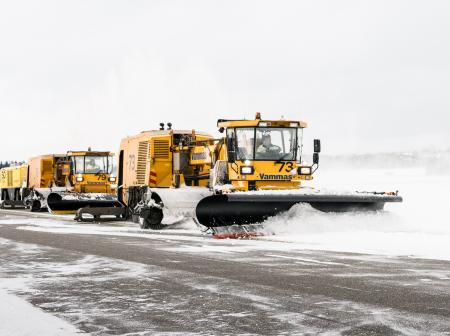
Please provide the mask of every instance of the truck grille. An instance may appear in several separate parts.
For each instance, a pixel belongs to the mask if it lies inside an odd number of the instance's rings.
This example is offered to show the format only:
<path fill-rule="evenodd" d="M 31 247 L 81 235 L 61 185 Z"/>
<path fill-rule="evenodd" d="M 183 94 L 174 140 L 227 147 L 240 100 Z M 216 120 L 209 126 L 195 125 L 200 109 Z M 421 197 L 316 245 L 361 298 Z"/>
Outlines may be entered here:
<path fill-rule="evenodd" d="M 169 159 L 169 153 L 170 149 L 169 142 L 168 140 L 154 140 L 153 153 L 154 158 L 163 159 Z"/>

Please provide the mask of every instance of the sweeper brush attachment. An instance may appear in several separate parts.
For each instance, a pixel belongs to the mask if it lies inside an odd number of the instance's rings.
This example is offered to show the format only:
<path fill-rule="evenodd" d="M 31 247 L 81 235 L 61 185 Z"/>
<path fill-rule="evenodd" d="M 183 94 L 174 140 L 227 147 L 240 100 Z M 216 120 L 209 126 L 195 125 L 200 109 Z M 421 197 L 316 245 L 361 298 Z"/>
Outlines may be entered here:
<path fill-rule="evenodd" d="M 254 192 L 237 192 L 233 193 L 209 196 L 200 201 L 196 208 L 196 217 L 199 223 L 209 228 L 260 223 L 270 217 L 289 210 L 294 205 L 300 203 L 306 203 L 311 205 L 315 209 L 325 212 L 373 211 L 383 209 L 385 202 L 401 202 L 403 199 L 395 194 L 383 193 L 370 193 L 366 192 L 346 194 L 298 193 L 286 193 L 266 192 L 262 193 Z"/>
<path fill-rule="evenodd" d="M 124 206 L 119 202 L 115 196 L 109 194 L 95 193 L 84 193 L 52 192 L 47 198 L 47 205 L 50 212 L 56 214 L 74 214 L 81 208 L 120 208 Z"/>
<path fill-rule="evenodd" d="M 275 234 L 266 228 L 263 224 L 246 224 L 244 225 L 235 225 L 214 227 L 210 228 L 213 238 L 220 239 L 227 239 L 252 238 L 264 236 L 270 236 Z"/>

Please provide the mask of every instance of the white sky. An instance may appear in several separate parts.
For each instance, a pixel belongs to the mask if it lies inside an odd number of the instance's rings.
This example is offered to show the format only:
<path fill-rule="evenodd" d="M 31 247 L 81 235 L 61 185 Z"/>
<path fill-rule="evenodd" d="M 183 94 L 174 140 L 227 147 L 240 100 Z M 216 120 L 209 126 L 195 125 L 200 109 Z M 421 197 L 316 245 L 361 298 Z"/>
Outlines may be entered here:
<path fill-rule="evenodd" d="M 0 148 L 0 160 L 17 160 L 40 154 L 87 148 L 117 150 L 122 137 L 156 127 L 160 121 L 173 123 L 175 128 L 194 128 L 217 134 L 215 126 L 218 118 L 250 118 L 259 110 L 268 119 L 285 118 L 306 120 L 309 124 L 306 148 L 315 136 L 322 138 L 323 153 L 375 152 L 450 146 L 450 1 L 359 1 L 182 1 L 44 0 L 38 1 L 0 0 L 0 133 L 3 144 Z"/>

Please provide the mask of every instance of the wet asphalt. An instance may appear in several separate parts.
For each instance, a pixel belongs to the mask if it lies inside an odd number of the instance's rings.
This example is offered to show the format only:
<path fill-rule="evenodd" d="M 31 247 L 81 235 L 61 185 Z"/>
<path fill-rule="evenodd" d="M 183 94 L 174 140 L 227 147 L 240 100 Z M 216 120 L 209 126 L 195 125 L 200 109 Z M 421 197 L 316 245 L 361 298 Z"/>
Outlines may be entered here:
<path fill-rule="evenodd" d="M 223 241 L 214 240 L 207 236 L 152 232 L 133 237 L 113 232 L 106 234 L 83 234 L 67 232 L 47 232 L 34 225 L 27 215 L 13 215 L 2 209 L 0 213 L 0 287 L 25 299 L 34 305 L 75 325 L 81 332 L 96 335 L 290 335 L 450 335 L 450 262 L 406 257 L 392 257 L 323 251 L 300 250 L 293 246 L 280 248 L 264 241 Z M 2 224 L 1 219 L 14 219 L 14 223 Z"/>

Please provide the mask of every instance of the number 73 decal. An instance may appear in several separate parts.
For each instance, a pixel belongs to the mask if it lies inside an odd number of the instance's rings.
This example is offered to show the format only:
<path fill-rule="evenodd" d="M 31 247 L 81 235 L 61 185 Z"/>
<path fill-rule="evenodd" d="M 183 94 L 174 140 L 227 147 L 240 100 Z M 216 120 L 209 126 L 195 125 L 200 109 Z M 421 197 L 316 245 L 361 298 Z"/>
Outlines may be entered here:
<path fill-rule="evenodd" d="M 283 169 L 287 172 L 289 173 L 290 172 L 294 169 L 294 165 L 293 162 L 275 162 L 276 165 L 281 165 L 279 172 L 282 172 Z"/>

